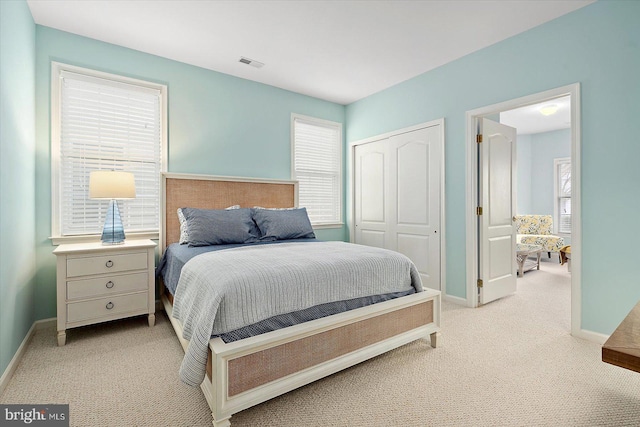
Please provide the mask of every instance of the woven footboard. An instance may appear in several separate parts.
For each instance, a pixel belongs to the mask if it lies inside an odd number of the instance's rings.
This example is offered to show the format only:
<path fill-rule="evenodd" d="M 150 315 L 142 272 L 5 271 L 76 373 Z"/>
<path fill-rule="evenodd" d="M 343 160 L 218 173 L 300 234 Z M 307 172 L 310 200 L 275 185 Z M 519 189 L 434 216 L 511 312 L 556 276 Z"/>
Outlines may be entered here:
<path fill-rule="evenodd" d="M 418 327 L 433 322 L 433 300 L 343 326 L 298 340 L 286 343 L 228 361 L 228 396 L 231 397 L 249 390 L 357 350 Z"/>
<path fill-rule="evenodd" d="M 431 337 L 431 346 L 436 347 L 440 328 L 440 292 L 431 290 L 422 292 L 300 324 L 258 336 L 226 344 L 219 338 L 212 339 L 210 345 L 212 360 L 212 376 L 206 378 L 201 387 L 212 409 L 215 426 L 228 426 L 232 414 L 349 367 L 420 338 Z"/>
<path fill-rule="evenodd" d="M 440 333 L 440 295 L 439 291 L 426 291 L 319 319 L 257 336 L 226 344 L 219 338 L 210 340 L 210 354 L 207 366 L 207 374 L 201 388 L 212 411 L 214 427 L 229 427 L 232 414 L 324 377 L 420 338 L 430 335 L 432 348 L 438 346 Z M 189 342 L 182 338 L 182 326 L 172 315 L 172 305 L 164 294 L 162 300 L 168 315 L 182 345 L 185 350 Z"/>

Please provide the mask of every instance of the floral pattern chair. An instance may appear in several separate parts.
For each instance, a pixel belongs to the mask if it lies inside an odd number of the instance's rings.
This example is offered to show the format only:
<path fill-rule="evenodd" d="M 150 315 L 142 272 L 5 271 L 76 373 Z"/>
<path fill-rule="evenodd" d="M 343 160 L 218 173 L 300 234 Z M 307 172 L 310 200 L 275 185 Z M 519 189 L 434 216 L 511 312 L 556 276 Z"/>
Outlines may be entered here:
<path fill-rule="evenodd" d="M 549 257 L 551 257 L 551 252 L 555 252 L 560 253 L 560 249 L 565 246 L 563 237 L 552 235 L 553 225 L 553 220 L 552 215 L 516 215 L 517 239 L 517 243 L 533 244 L 542 246 L 543 251 L 547 252 Z"/>

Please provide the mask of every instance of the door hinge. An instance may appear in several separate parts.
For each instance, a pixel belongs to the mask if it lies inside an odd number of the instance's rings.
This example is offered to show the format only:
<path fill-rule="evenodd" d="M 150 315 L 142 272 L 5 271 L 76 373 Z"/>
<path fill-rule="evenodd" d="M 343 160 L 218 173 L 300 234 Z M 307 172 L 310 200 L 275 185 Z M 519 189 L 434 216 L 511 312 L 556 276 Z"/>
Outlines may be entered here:
<path fill-rule="evenodd" d="M 479 216 L 483 214 L 483 208 L 481 207 L 477 207 L 476 210 L 476 214 Z"/>
<path fill-rule="evenodd" d="M 483 287 L 483 281 L 482 279 L 478 279 L 477 282 L 477 286 L 481 288 Z"/>
<path fill-rule="evenodd" d="M 478 134 L 476 137 L 476 142 L 478 143 L 482 143 L 483 139 L 482 134 Z"/>

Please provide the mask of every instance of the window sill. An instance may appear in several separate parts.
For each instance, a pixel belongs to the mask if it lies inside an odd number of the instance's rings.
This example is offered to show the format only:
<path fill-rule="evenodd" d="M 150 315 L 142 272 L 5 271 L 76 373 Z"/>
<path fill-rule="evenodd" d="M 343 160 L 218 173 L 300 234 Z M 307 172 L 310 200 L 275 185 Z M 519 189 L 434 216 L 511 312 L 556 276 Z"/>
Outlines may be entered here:
<path fill-rule="evenodd" d="M 100 240 L 101 234 L 92 234 L 90 235 L 64 236 L 53 236 L 49 238 L 54 246 L 62 244 L 77 243 L 82 243 L 96 241 Z M 132 232 L 133 233 L 126 233 L 126 239 L 144 239 L 159 240 L 159 232 L 140 232 L 136 233 Z"/>
<path fill-rule="evenodd" d="M 330 224 L 312 224 L 312 228 L 315 230 L 324 229 L 333 229 L 342 228 L 344 225 L 344 223 L 332 223 Z"/>

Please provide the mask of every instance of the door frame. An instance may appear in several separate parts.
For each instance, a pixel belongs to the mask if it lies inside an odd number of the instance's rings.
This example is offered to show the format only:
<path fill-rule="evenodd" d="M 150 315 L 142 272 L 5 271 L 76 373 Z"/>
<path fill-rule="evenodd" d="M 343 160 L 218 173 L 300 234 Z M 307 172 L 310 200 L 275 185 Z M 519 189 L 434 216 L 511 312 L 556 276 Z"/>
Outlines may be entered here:
<path fill-rule="evenodd" d="M 478 182 L 477 175 L 479 171 L 476 136 L 477 130 L 477 119 L 513 109 L 552 100 L 564 96 L 570 95 L 571 115 L 572 200 L 572 225 L 571 244 L 572 248 L 571 299 L 571 335 L 589 339 L 581 328 L 581 174 L 581 139 L 580 82 L 569 85 L 471 110 L 466 112 L 466 296 L 467 307 L 478 307 L 477 289 L 478 269 L 478 230 L 476 213 L 478 189 Z"/>
<path fill-rule="evenodd" d="M 442 297 L 446 296 L 446 237 L 445 214 L 445 118 L 439 119 L 392 131 L 364 139 L 353 141 L 348 143 L 347 156 L 347 161 L 351 171 L 348 175 L 347 187 L 350 192 L 350 202 L 349 211 L 347 215 L 347 223 L 349 230 L 349 236 L 350 242 L 355 242 L 355 193 L 354 189 L 355 179 L 355 147 L 361 145 L 392 137 L 393 136 L 435 126 L 440 126 L 441 132 L 439 141 L 440 145 L 440 210 L 440 289 Z"/>

